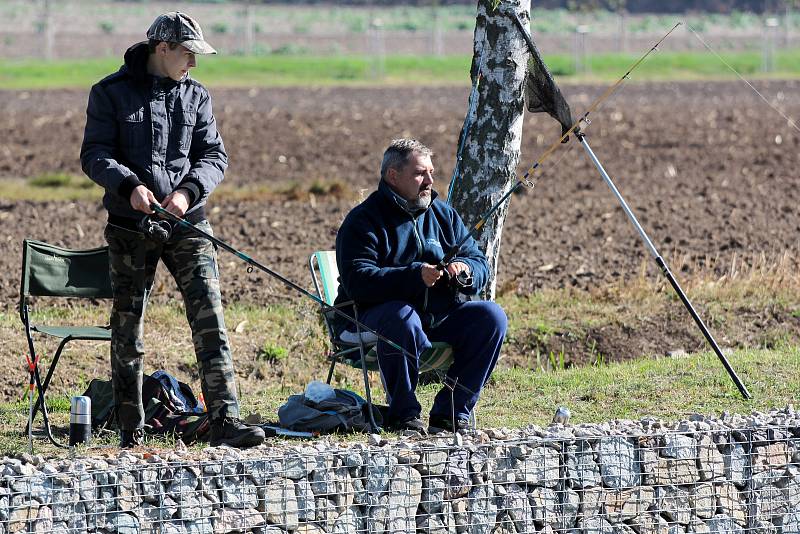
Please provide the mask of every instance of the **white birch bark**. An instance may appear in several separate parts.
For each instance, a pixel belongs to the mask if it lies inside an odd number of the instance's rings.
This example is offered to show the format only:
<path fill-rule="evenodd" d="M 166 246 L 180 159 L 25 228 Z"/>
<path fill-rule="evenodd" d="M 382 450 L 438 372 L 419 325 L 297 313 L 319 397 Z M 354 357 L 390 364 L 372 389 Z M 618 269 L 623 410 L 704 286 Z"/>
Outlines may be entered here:
<path fill-rule="evenodd" d="M 478 104 L 465 139 L 459 170 L 453 190 L 451 202 L 469 228 L 516 183 L 522 135 L 524 103 L 523 98 L 527 71 L 528 51 L 526 43 L 511 18 L 505 12 L 515 10 L 523 21 L 529 24 L 530 0 L 479 0 L 474 37 L 474 53 L 471 73 L 474 81 L 479 65 L 482 76 L 478 89 Z M 508 199 L 483 226 L 477 239 L 489 262 L 490 278 L 484 292 L 484 298 L 494 299 L 498 262 L 503 226 L 508 210 Z"/>

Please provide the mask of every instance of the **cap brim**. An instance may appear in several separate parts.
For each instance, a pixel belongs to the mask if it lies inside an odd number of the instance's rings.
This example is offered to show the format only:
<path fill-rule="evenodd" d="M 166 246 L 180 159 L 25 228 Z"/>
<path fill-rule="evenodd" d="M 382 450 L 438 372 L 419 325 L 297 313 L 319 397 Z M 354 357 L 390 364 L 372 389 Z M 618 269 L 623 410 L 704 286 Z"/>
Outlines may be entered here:
<path fill-rule="evenodd" d="M 213 47 L 206 42 L 202 40 L 189 40 L 179 43 L 192 53 L 205 55 L 210 54 L 216 54 L 217 52 Z"/>

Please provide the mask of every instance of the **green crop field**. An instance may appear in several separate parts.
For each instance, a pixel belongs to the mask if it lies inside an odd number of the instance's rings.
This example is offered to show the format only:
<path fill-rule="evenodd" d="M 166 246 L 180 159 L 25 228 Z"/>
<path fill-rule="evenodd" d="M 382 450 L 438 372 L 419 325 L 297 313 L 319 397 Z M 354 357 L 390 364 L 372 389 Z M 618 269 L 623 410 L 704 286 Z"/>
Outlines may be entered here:
<path fill-rule="evenodd" d="M 210 87 L 249 87 L 335 85 L 398 85 L 467 84 L 471 58 L 466 56 L 423 57 L 405 56 L 388 56 L 381 60 L 375 57 L 339 56 L 271 55 L 267 56 L 223 56 L 200 59 L 200 67 L 192 74 Z M 29 60 L 20 61 L 0 60 L 0 89 L 47 89 L 88 87 L 119 66 L 120 61 L 115 59 L 53 61 Z M 631 81 L 719 79 L 735 78 L 735 74 L 713 54 L 693 52 L 659 52 L 647 59 L 632 75 Z M 558 81 L 565 83 L 593 81 L 609 82 L 622 76 L 639 57 L 631 54 L 604 54 L 589 56 L 587 73 L 576 73 L 573 57 L 565 55 L 545 56 L 545 60 Z M 776 53 L 776 71 L 767 74 L 760 72 L 761 56 L 755 52 L 727 53 L 722 58 L 741 74 L 752 78 L 795 78 L 800 76 L 800 49 Z"/>

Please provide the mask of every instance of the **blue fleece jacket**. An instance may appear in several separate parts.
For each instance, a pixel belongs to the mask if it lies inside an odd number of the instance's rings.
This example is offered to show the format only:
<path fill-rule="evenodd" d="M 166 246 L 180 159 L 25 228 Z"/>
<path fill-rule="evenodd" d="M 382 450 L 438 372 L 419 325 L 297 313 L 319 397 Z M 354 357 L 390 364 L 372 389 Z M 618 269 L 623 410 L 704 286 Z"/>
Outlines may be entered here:
<path fill-rule="evenodd" d="M 422 280 L 421 269 L 423 263 L 435 264 L 469 232 L 455 210 L 437 198 L 434 191 L 431 206 L 415 216 L 406 210 L 388 184 L 381 180 L 377 190 L 349 213 L 338 232 L 336 242 L 337 263 L 340 275 L 339 302 L 353 300 L 363 309 L 381 303 L 393 300 L 405 301 L 414 307 L 426 325 L 440 321 L 453 306 L 465 299 L 445 284 L 438 283 L 432 288 L 427 288 Z M 465 263 L 469 266 L 473 281 L 472 285 L 459 291 L 464 295 L 475 295 L 482 289 L 488 278 L 488 263 L 474 239 L 470 237 L 453 260 Z"/>

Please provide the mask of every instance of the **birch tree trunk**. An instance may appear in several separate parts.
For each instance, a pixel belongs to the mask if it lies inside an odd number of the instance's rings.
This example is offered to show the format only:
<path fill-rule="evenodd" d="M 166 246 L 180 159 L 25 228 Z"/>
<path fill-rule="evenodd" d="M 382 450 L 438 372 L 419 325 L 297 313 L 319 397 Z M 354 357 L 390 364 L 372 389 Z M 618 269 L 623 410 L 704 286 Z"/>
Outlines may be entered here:
<path fill-rule="evenodd" d="M 523 97 L 527 70 L 528 50 L 525 42 L 511 18 L 505 12 L 515 10 L 523 21 L 529 22 L 530 0 L 479 0 L 474 39 L 474 51 L 471 73 L 473 84 L 479 71 L 482 76 L 479 83 L 477 107 L 473 117 L 465 119 L 466 135 L 450 203 L 459 213 L 469 228 L 516 183 L 522 134 L 524 102 Z M 491 300 L 495 297 L 497 268 L 503 226 L 508 210 L 507 200 L 484 225 L 477 239 L 489 262 L 490 277 L 483 296 Z"/>

